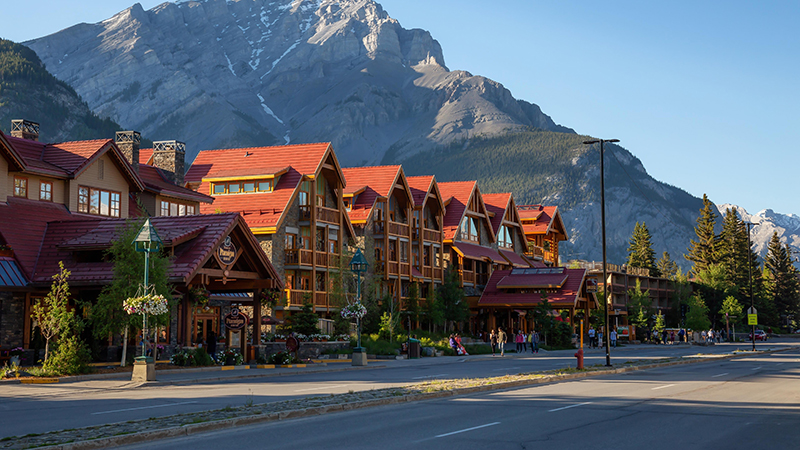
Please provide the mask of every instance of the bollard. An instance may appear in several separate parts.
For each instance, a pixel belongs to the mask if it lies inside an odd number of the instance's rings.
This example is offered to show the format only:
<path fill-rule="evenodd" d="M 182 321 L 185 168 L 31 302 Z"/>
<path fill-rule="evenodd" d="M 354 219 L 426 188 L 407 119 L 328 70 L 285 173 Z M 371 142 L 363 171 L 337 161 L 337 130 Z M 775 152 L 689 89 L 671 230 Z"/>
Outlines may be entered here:
<path fill-rule="evenodd" d="M 581 347 L 574 355 L 577 359 L 577 369 L 579 370 L 583 370 L 584 368 L 584 353 L 582 348 Z"/>

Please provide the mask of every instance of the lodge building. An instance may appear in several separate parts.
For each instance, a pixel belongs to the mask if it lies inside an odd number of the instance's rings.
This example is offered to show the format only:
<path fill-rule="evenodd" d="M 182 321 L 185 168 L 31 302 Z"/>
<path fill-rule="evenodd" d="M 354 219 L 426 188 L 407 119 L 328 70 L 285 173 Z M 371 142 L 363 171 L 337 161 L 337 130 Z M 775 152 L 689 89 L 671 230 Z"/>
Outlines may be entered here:
<path fill-rule="evenodd" d="M 199 286 L 212 291 L 248 294 L 252 300 L 264 290 L 283 289 L 283 284 L 244 221 L 238 214 L 198 215 L 200 206 L 211 202 L 213 198 L 175 184 L 169 170 L 154 166 L 138 167 L 138 132 L 121 132 L 113 139 L 53 143 L 38 142 L 39 124 L 25 120 L 14 120 L 10 137 L 0 131 L 0 349 L 21 346 L 29 350 L 37 347 L 31 308 L 47 294 L 60 261 L 72 273 L 68 281 L 74 299 L 92 303 L 113 277 L 113 264 L 104 257 L 104 252 L 118 238 L 129 218 L 148 214 L 163 242 L 163 252 L 172 259 L 167 278 L 174 288 L 175 306 L 171 312 L 170 323 L 157 334 L 159 343 L 173 348 L 196 345 L 202 325 L 195 318 L 197 308 L 189 294 L 191 289 Z M 109 360 L 118 360 L 119 336 L 95 341 L 90 330 L 83 337 L 101 352 L 94 357 Z M 236 257 L 225 265 L 215 255 L 224 244 L 237 248 Z M 254 317 L 260 317 L 260 303 L 245 300 L 253 310 Z M 164 156 L 182 159 L 182 154 L 167 149 Z M 229 304 L 221 307 L 220 315 L 231 308 Z M 240 340 L 241 349 L 246 351 L 246 342 Z M 31 350 L 29 358 L 36 359 Z"/>

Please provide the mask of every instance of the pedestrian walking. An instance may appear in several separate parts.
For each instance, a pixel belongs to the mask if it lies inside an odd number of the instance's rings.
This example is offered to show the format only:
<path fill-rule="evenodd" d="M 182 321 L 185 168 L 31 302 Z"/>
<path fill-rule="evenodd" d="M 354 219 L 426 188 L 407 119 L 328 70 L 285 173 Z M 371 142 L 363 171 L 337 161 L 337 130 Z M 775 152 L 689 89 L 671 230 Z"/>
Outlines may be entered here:
<path fill-rule="evenodd" d="M 494 329 L 492 329 L 489 338 L 492 350 L 492 355 L 495 356 L 496 351 L 498 343 L 498 337 Z"/>
<path fill-rule="evenodd" d="M 674 345 L 675 341 L 675 333 L 673 329 L 671 332 L 670 330 L 670 344 L 673 345 Z"/>
<path fill-rule="evenodd" d="M 516 349 L 516 353 L 521 353 L 522 351 L 523 346 L 524 338 L 523 334 L 521 330 L 518 330 L 518 332 L 515 336 Z"/>
<path fill-rule="evenodd" d="M 530 347 L 531 353 L 534 353 L 534 349 L 533 338 L 534 331 L 532 330 L 527 336 L 527 341 Z"/>
<path fill-rule="evenodd" d="M 505 345 L 507 342 L 507 335 L 503 330 L 502 328 L 498 328 L 498 343 L 501 355 L 501 357 L 504 356 L 504 349 Z"/>
<path fill-rule="evenodd" d="M 617 337 L 617 333 L 615 328 L 614 330 L 612 330 L 610 334 L 611 346 L 615 348 L 616 347 Z"/>
<path fill-rule="evenodd" d="M 703 341 L 703 342 L 707 343 L 707 332 L 706 330 L 702 330 L 701 333 L 701 337 Z"/>
<path fill-rule="evenodd" d="M 601 328 L 597 333 L 597 342 L 596 347 L 605 346 L 605 342 L 603 339 L 603 332 Z"/>
<path fill-rule="evenodd" d="M 532 352 L 536 354 L 538 354 L 539 348 L 538 343 L 539 345 L 540 338 L 538 332 L 534 331 L 532 333 Z"/>
<path fill-rule="evenodd" d="M 596 346 L 595 344 L 595 340 L 596 332 L 593 327 L 590 327 L 588 331 L 589 341 L 589 347 L 591 348 Z"/>

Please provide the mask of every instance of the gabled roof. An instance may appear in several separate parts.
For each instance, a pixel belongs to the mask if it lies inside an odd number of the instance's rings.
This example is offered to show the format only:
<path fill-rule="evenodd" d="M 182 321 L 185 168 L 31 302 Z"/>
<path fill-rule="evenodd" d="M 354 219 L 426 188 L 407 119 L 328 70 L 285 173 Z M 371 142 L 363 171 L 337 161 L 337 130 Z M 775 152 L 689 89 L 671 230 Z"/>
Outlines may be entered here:
<path fill-rule="evenodd" d="M 286 211 L 291 207 L 303 179 L 317 177 L 325 165 L 332 166 L 343 186 L 345 182 L 339 165 L 330 143 L 317 143 L 281 146 L 210 150 L 201 151 L 195 159 L 185 176 L 185 182 L 193 184 L 199 183 L 198 192 L 211 194 L 211 180 L 268 177 L 278 178 L 272 192 L 235 195 L 223 195 L 215 196 L 213 205 L 201 205 L 201 213 L 226 212 L 240 212 L 248 225 L 253 231 L 269 230 L 280 226 Z M 345 213 L 345 222 L 352 237 L 353 231 L 349 219 Z"/>
<path fill-rule="evenodd" d="M 586 269 L 553 268 L 545 269 L 530 268 L 530 269 L 495 270 L 486 285 L 478 305 L 534 306 L 542 302 L 541 289 L 548 288 L 547 299 L 554 307 L 569 307 L 577 304 L 585 279 Z M 526 292 L 513 292 L 525 289 Z"/>
<path fill-rule="evenodd" d="M 153 166 L 140 164 L 138 175 L 143 182 L 146 190 L 153 193 L 175 198 L 196 201 L 202 203 L 212 203 L 215 199 L 208 195 L 172 183 L 161 169 Z"/>
<path fill-rule="evenodd" d="M 138 161 L 140 165 L 152 165 L 152 158 L 154 153 L 154 149 L 151 148 L 147 149 L 140 149 L 139 152 L 139 161 Z"/>
<path fill-rule="evenodd" d="M 31 140 L 7 136 L 7 141 L 24 160 L 25 172 L 66 179 L 77 177 L 95 161 L 105 154 L 109 154 L 122 173 L 136 190 L 141 190 L 145 187 L 130 165 L 111 139 L 66 142 L 49 144 Z"/>
<path fill-rule="evenodd" d="M 8 162 L 14 170 L 19 171 L 23 171 L 25 168 L 25 163 L 22 157 L 20 156 L 7 139 L 7 137 L 0 129 L 0 153 Z"/>
<path fill-rule="evenodd" d="M 171 282 L 188 283 L 212 256 L 214 251 L 231 232 L 238 226 L 251 248 L 256 249 L 250 253 L 260 262 L 253 270 L 271 278 L 280 286 L 282 282 L 239 213 L 209 215 L 154 217 L 150 219 L 166 246 L 174 246 L 174 252 L 168 274 Z M 54 222 L 48 224 L 41 248 L 41 252 L 32 281 L 36 283 L 49 283 L 51 275 L 58 271 L 58 262 L 63 261 L 66 269 L 71 271 L 70 282 L 78 285 L 109 283 L 113 276 L 112 262 L 77 262 L 70 252 L 82 249 L 90 250 L 107 248 L 123 229 L 125 219 L 96 219 Z"/>
<path fill-rule="evenodd" d="M 519 215 L 513 197 L 511 193 L 499 193 L 497 194 L 483 194 L 482 197 L 487 210 L 495 215 L 491 219 L 492 226 L 495 234 L 499 232 L 505 218 L 507 212 L 511 212 L 511 217 L 515 220 L 509 221 L 518 225 L 516 228 L 518 235 L 523 243 L 526 242 L 522 227 L 519 221 Z"/>
<path fill-rule="evenodd" d="M 443 228 L 445 240 L 453 240 L 465 215 L 467 208 L 473 196 L 477 196 L 480 212 L 485 215 L 485 223 L 490 235 L 492 243 L 495 239 L 495 234 L 485 205 L 477 185 L 477 181 L 463 181 L 459 182 L 451 182 L 437 183 L 446 207 Z"/>
<path fill-rule="evenodd" d="M 428 198 L 428 194 L 432 194 L 437 200 L 440 210 L 445 211 L 444 199 L 442 197 L 438 184 L 433 175 L 429 175 L 423 176 L 406 177 L 413 197 L 415 207 L 423 208 Z"/>
<path fill-rule="evenodd" d="M 389 166 L 380 166 L 345 168 L 341 169 L 348 184 L 344 191 L 344 197 L 354 196 L 355 200 L 348 214 L 351 222 L 357 224 L 365 224 L 371 216 L 373 209 L 378 198 L 388 199 L 397 184 L 402 184 L 408 200 L 413 206 L 413 197 L 400 165 L 391 165 Z"/>
<path fill-rule="evenodd" d="M 545 235 L 553 231 L 558 231 L 564 235 L 564 240 L 569 239 L 566 229 L 557 206 L 527 205 L 519 205 L 517 208 L 522 224 L 523 230 L 526 235 Z M 525 223 L 526 220 L 535 219 L 535 223 Z"/>
<path fill-rule="evenodd" d="M 7 244 L 13 249 L 15 257 L 20 264 L 20 268 L 29 280 L 34 271 L 42 240 L 49 221 L 71 220 L 75 218 L 63 204 L 18 198 L 9 196 L 6 204 L 0 203 L 0 234 Z"/>

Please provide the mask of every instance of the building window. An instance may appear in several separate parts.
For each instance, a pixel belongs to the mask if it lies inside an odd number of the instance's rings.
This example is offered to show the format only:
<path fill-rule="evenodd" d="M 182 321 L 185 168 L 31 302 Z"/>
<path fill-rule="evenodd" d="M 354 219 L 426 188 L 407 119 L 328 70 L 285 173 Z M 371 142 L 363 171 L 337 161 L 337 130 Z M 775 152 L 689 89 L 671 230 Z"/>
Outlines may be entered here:
<path fill-rule="evenodd" d="M 327 185 L 327 182 L 325 178 L 321 177 L 316 180 L 316 205 L 320 207 L 325 207 L 325 193 Z"/>
<path fill-rule="evenodd" d="M 14 196 L 27 198 L 28 180 L 27 178 L 19 177 L 14 176 Z"/>
<path fill-rule="evenodd" d="M 79 186 L 78 199 L 78 211 L 84 213 L 113 217 L 120 217 L 120 193 L 116 192 L 93 188 L 83 186 Z"/>
<path fill-rule="evenodd" d="M 338 252 L 338 241 L 334 239 L 329 239 L 329 250 L 328 248 L 329 253 L 333 254 L 337 254 Z"/>
<path fill-rule="evenodd" d="M 52 201 L 52 197 L 53 183 L 48 181 L 40 181 L 40 200 L 47 201 Z"/>
<path fill-rule="evenodd" d="M 291 250 L 295 249 L 297 237 L 296 234 L 288 233 L 287 233 L 285 237 L 285 249 L 287 250 Z"/>
<path fill-rule="evenodd" d="M 513 249 L 513 240 L 512 233 L 509 227 L 505 226 L 502 226 L 498 234 L 498 246 L 502 248 Z"/>
<path fill-rule="evenodd" d="M 300 248 L 302 249 L 311 250 L 311 227 L 301 227 L 301 231 Z"/>
<path fill-rule="evenodd" d="M 354 202 L 354 198 L 344 198 L 343 200 L 343 204 L 345 208 L 348 212 L 352 210 L 352 207 Z"/>
<path fill-rule="evenodd" d="M 195 215 L 195 205 L 187 205 L 174 202 L 166 201 L 162 200 L 160 203 L 160 216 L 178 216 Z"/>
<path fill-rule="evenodd" d="M 404 242 L 399 242 L 400 248 L 400 262 L 405 263 L 409 262 L 408 261 L 408 243 Z"/>
<path fill-rule="evenodd" d="M 462 233 L 462 240 L 466 240 L 476 242 L 480 242 L 478 228 L 478 219 L 465 217 L 462 221 L 461 229 Z"/>
<path fill-rule="evenodd" d="M 423 247 L 423 265 L 426 267 L 430 267 L 431 265 L 430 252 L 431 254 L 431 248 L 428 244 Z"/>
<path fill-rule="evenodd" d="M 254 180 L 236 181 L 212 183 L 212 191 L 213 195 L 238 194 L 242 193 L 246 194 L 272 192 L 273 190 L 273 179 L 256 179 Z"/>

